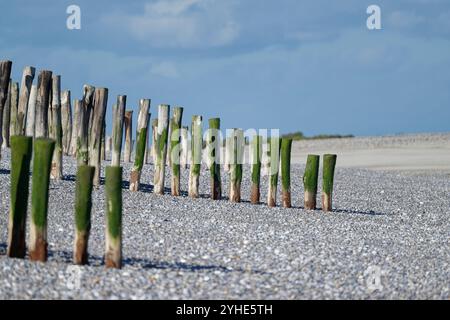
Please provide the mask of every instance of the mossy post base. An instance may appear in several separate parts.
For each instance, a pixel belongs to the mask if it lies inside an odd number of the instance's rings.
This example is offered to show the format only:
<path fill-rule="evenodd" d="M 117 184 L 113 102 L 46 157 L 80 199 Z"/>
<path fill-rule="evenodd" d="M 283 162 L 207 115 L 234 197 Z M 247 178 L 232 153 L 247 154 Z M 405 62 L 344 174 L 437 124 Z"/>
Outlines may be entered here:
<path fill-rule="evenodd" d="M 106 169 L 105 181 L 106 189 L 106 236 L 105 259 L 105 266 L 108 268 L 121 268 L 122 264 L 122 187 L 122 167 L 116 167 L 108 166 Z"/>
<path fill-rule="evenodd" d="M 306 210 L 315 210 L 316 208 L 317 187 L 318 183 L 318 178 L 320 159 L 320 155 L 308 155 L 303 180 L 305 193 L 304 196 L 304 206 Z"/>
<path fill-rule="evenodd" d="M 45 262 L 47 259 L 47 221 L 48 199 L 50 174 L 52 158 L 55 146 L 55 140 L 44 138 L 36 138 L 34 142 L 33 169 L 32 184 L 32 195 L 31 204 L 32 208 L 31 213 L 30 230 L 29 253 L 30 260 Z"/>
<path fill-rule="evenodd" d="M 15 258 L 24 258 L 26 252 L 25 237 L 29 187 L 29 179 L 30 163 L 32 155 L 32 137 L 18 136 L 12 136 L 10 141 L 11 143 L 11 173 L 10 210 L 8 234 L 8 245 L 7 256 Z"/>
<path fill-rule="evenodd" d="M 334 176 L 335 168 L 337 157 L 337 155 L 333 154 L 325 154 L 323 157 L 323 175 L 322 198 L 322 210 L 328 212 L 332 211 L 332 202 L 333 190 Z"/>
<path fill-rule="evenodd" d="M 280 153 L 281 145 L 279 137 L 270 137 L 270 167 L 268 168 L 269 178 L 269 183 L 268 198 L 267 202 L 269 207 L 275 207 L 276 205 L 277 188 L 279 172 Z"/>
<path fill-rule="evenodd" d="M 165 177 L 165 167 L 167 162 L 168 136 L 169 123 L 169 119 L 170 105 L 159 105 L 158 112 L 158 121 L 156 141 L 156 159 L 154 177 L 154 194 L 164 195 Z"/>
<path fill-rule="evenodd" d="M 183 111 L 183 107 L 175 107 L 173 111 L 173 115 L 170 122 L 170 147 L 169 156 L 171 168 L 171 175 L 172 173 L 171 182 L 171 194 L 174 196 L 180 196 L 180 165 L 181 143 L 181 127 Z"/>
<path fill-rule="evenodd" d="M 285 208 L 291 208 L 291 183 L 290 179 L 291 159 L 292 139 L 283 138 L 281 144 L 281 171 L 282 193 L 282 206 Z"/>
<path fill-rule="evenodd" d="M 92 180 L 94 173 L 95 167 L 83 165 L 78 167 L 76 182 L 75 207 L 75 236 L 73 260 L 75 264 L 82 265 L 88 264 L 88 243 L 91 226 L 91 214 L 92 200 L 91 196 L 93 187 Z"/>
<path fill-rule="evenodd" d="M 190 167 L 189 184 L 188 193 L 190 197 L 195 198 L 199 198 L 199 182 L 201 166 L 202 150 L 203 146 L 202 127 L 202 116 L 194 115 L 192 118 L 191 132 L 192 136 L 191 143 L 191 156 Z"/>
<path fill-rule="evenodd" d="M 232 141 L 232 151 L 233 149 L 232 157 L 230 163 L 230 202 L 241 202 L 241 190 L 242 174 L 242 170 L 244 142 L 244 134 L 243 130 L 239 129 L 233 129 Z"/>
<path fill-rule="evenodd" d="M 220 150 L 220 143 L 221 139 L 220 128 L 220 118 L 213 118 L 209 120 L 208 148 L 209 148 L 208 152 L 210 175 L 211 199 L 214 200 L 220 200 L 222 191 L 221 185 Z"/>
<path fill-rule="evenodd" d="M 134 166 L 133 167 L 130 176 L 130 180 L 129 191 L 138 191 L 140 186 L 141 169 L 142 171 L 145 156 L 146 142 L 148 126 L 149 111 L 151 102 L 150 99 L 140 99 L 140 109 L 138 117 L 135 156 Z"/>
<path fill-rule="evenodd" d="M 253 137 L 251 148 L 251 181 L 252 179 L 251 187 L 251 191 L 250 200 L 252 204 L 260 204 L 260 186 L 261 164 L 261 155 L 262 149 L 261 145 L 262 141 L 262 137 L 257 135 Z"/>

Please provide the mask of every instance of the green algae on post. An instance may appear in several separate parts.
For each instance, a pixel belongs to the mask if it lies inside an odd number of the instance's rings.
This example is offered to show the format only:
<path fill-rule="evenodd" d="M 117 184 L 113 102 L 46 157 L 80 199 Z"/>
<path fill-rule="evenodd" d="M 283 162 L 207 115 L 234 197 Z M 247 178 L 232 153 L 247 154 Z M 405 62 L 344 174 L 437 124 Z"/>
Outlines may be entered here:
<path fill-rule="evenodd" d="M 233 129 L 232 138 L 232 148 L 233 152 L 232 157 L 230 160 L 230 202 L 241 202 L 241 188 L 243 163 L 244 147 L 244 133 L 242 129 Z"/>
<path fill-rule="evenodd" d="M 141 173 L 145 156 L 146 140 L 147 136 L 149 111 L 150 107 L 151 99 L 140 99 L 140 107 L 137 126 L 136 140 L 135 155 L 134 165 L 131 171 L 130 178 L 129 191 L 138 191 L 140 186 L 140 181 Z"/>
<path fill-rule="evenodd" d="M 80 265 L 88 264 L 88 243 L 91 227 L 92 188 L 93 189 L 92 180 L 95 168 L 91 166 L 83 165 L 78 167 L 76 179 L 75 206 L 75 235 L 73 259 L 74 263 Z"/>
<path fill-rule="evenodd" d="M 220 129 L 220 118 L 213 118 L 209 120 L 209 125 L 207 147 L 208 145 L 208 162 L 210 173 L 211 199 L 215 200 L 221 200 L 221 184 L 220 161 L 220 136 L 221 138 Z"/>
<path fill-rule="evenodd" d="M 320 159 L 320 155 L 313 155 L 308 155 L 304 174 L 303 178 L 304 190 L 304 205 L 306 210 L 316 210 L 316 201 L 317 193 L 318 179 Z"/>
<path fill-rule="evenodd" d="M 29 182 L 30 164 L 32 156 L 32 137 L 18 136 L 11 136 L 11 169 L 10 210 L 8 230 L 8 245 L 7 256 L 15 258 L 24 258 L 26 251 L 25 241 L 26 225 L 28 203 L 29 187 Z"/>
<path fill-rule="evenodd" d="M 333 190 L 334 176 L 335 168 L 337 157 L 337 155 L 333 154 L 325 154 L 323 157 L 323 174 L 322 197 L 322 211 L 332 211 L 332 200 Z"/>
<path fill-rule="evenodd" d="M 260 201 L 260 187 L 261 167 L 262 145 L 262 137 L 257 135 L 256 134 L 253 138 L 251 145 L 251 182 L 252 186 L 251 187 L 251 194 L 250 198 L 252 204 L 258 204 Z"/>
<path fill-rule="evenodd" d="M 181 131 L 181 127 L 183 111 L 183 107 L 175 107 L 173 113 L 170 124 L 170 133 L 171 137 L 170 142 L 170 150 L 169 155 L 172 170 L 171 189 L 171 194 L 174 196 L 180 196 L 180 167 Z"/>
<path fill-rule="evenodd" d="M 106 233 L 105 237 L 106 241 L 105 250 L 105 264 L 107 268 L 121 268 L 122 264 L 122 167 L 107 166 L 105 172 L 105 184 L 106 206 Z"/>
<path fill-rule="evenodd" d="M 279 173 L 280 151 L 281 144 L 280 141 L 281 139 L 277 136 L 275 137 L 271 137 L 268 142 L 270 145 L 270 149 L 268 153 L 270 161 L 268 170 L 269 178 L 268 202 L 269 207 L 276 207 L 276 201 L 278 178 Z"/>
<path fill-rule="evenodd" d="M 158 122 L 156 140 L 156 159 L 154 177 L 154 194 L 164 195 L 165 175 L 165 168 L 167 160 L 167 150 L 168 138 L 169 120 L 170 106 L 162 104 L 163 105 L 159 105 L 158 112 Z"/>
<path fill-rule="evenodd" d="M 32 181 L 31 214 L 30 228 L 29 251 L 30 260 L 45 262 L 47 259 L 47 222 L 48 204 L 49 188 L 50 174 L 52 158 L 55 146 L 55 141 L 47 138 L 36 138 L 34 141 L 34 147 Z"/>

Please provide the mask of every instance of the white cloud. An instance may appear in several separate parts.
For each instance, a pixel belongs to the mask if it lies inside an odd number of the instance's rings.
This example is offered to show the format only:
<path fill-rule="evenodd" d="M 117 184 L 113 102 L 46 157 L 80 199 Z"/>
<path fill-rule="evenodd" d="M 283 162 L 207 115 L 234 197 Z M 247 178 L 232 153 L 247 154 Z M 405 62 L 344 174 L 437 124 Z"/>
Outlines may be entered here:
<path fill-rule="evenodd" d="M 115 25 L 117 21 L 122 21 L 121 25 L 124 25 L 127 31 L 135 38 L 141 41 L 146 42 L 155 47 L 173 47 L 190 48 L 213 47 L 224 46 L 232 43 L 237 37 L 239 33 L 239 25 L 233 20 L 232 13 L 232 8 L 233 2 L 229 1 L 209 0 L 159 0 L 152 3 L 147 3 L 144 7 L 143 13 L 136 15 L 111 14 L 103 18 L 103 21 L 110 25 Z"/>
<path fill-rule="evenodd" d="M 155 75 L 162 76 L 168 78 L 177 78 L 180 76 L 176 67 L 173 63 L 166 61 L 164 61 L 159 63 L 151 65 L 150 73 Z"/>

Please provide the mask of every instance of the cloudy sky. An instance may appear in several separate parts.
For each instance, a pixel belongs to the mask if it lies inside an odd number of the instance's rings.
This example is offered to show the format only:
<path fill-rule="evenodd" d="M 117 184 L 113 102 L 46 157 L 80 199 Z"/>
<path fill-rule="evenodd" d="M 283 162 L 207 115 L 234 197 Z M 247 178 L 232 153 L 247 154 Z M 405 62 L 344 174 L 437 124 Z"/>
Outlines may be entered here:
<path fill-rule="evenodd" d="M 109 88 L 108 120 L 117 94 L 128 95 L 128 107 L 136 109 L 139 98 L 152 98 L 152 113 L 160 103 L 185 106 L 185 124 L 193 114 L 203 115 L 204 119 L 220 116 L 223 128 L 280 128 L 283 132 L 302 131 L 306 134 L 332 133 L 370 135 L 416 132 L 450 131 L 450 2 L 445 0 L 192 0 L 120 1 L 2 0 L 0 4 L 0 59 L 13 59 L 13 77 L 18 82 L 24 65 L 32 65 L 40 69 L 49 69 L 62 75 L 62 87 L 72 90 L 72 98 L 80 98 L 83 83 Z M 372 4 L 381 6 L 382 30 L 369 31 L 366 26 L 367 7 Z M 66 8 L 73 3 L 81 8 L 81 30 L 67 30 L 66 25 Z"/>

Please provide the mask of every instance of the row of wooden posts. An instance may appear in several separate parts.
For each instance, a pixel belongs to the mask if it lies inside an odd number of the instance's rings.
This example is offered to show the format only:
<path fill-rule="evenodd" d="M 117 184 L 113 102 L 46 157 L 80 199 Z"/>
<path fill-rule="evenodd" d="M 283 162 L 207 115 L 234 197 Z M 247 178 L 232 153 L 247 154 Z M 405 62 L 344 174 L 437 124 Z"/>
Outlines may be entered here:
<path fill-rule="evenodd" d="M 101 160 L 106 158 L 106 148 L 110 145 L 111 165 L 106 167 L 105 173 L 106 203 L 106 241 L 105 262 L 107 267 L 121 267 L 122 174 L 121 159 L 123 135 L 125 130 L 124 162 L 131 162 L 132 138 L 132 110 L 126 110 L 126 96 L 119 95 L 113 107 L 112 134 L 109 139 L 105 134 L 105 117 L 109 89 L 84 85 L 82 99 L 74 101 L 74 112 L 72 118 L 70 90 L 61 92 L 61 77 L 45 70 L 39 72 L 37 85 L 32 85 L 36 69 L 29 67 L 24 68 L 21 86 L 10 80 L 12 61 L 0 61 L 0 144 L 11 149 L 11 201 L 8 246 L 8 255 L 12 257 L 25 257 L 25 224 L 27 212 L 28 187 L 31 158 L 33 165 L 29 251 L 30 259 L 42 261 L 47 260 L 47 215 L 49 180 L 63 178 L 63 154 L 76 156 L 78 165 L 76 180 L 74 262 L 78 264 L 87 264 L 87 247 L 90 229 L 91 195 L 93 187 L 100 185 Z M 187 127 L 182 127 L 183 107 L 175 107 L 170 118 L 170 105 L 159 105 L 157 119 L 152 120 L 152 150 L 154 169 L 154 193 L 164 194 L 166 163 L 171 166 L 171 195 L 180 196 L 180 169 L 190 162 L 188 191 L 189 197 L 198 198 L 202 156 L 205 152 L 203 147 L 202 116 L 192 116 L 190 161 L 182 160 L 187 158 Z M 276 206 L 276 199 L 279 170 L 281 166 L 282 207 L 291 207 L 291 194 L 290 169 L 292 140 L 273 136 L 265 142 L 270 146 L 265 155 L 269 162 L 262 165 L 263 137 L 255 135 L 250 143 L 251 167 L 251 204 L 260 203 L 261 166 L 267 165 L 269 173 L 268 207 Z M 243 129 L 232 129 L 232 135 L 225 139 L 225 169 L 230 175 L 229 199 L 233 202 L 240 202 L 245 142 Z M 150 113 L 150 99 L 140 99 L 136 133 L 134 161 L 130 176 L 129 188 L 132 192 L 140 189 L 141 172 L 149 152 L 148 148 Z M 206 133 L 206 163 L 210 173 L 211 198 L 217 200 L 222 198 L 222 189 L 220 159 L 220 118 L 209 119 L 209 129 Z M 320 156 L 308 155 L 303 181 L 305 189 L 304 197 L 305 209 L 316 209 L 316 202 Z M 323 158 L 322 210 L 331 212 L 334 174 L 336 155 L 326 154 Z"/>

